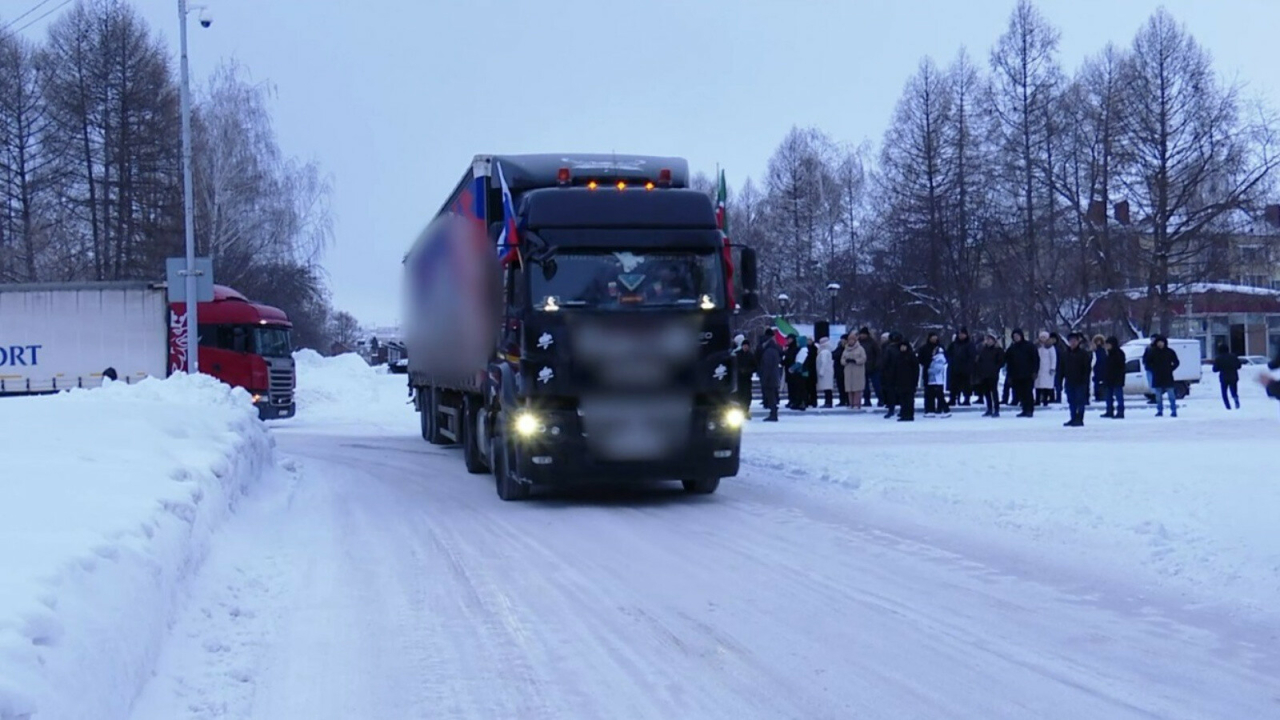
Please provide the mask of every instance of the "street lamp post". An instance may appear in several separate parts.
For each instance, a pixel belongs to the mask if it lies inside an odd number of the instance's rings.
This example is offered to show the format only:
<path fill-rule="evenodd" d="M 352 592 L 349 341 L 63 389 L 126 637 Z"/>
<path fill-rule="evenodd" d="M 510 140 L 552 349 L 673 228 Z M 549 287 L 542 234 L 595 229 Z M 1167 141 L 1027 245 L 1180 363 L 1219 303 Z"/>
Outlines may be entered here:
<path fill-rule="evenodd" d="M 190 121 L 190 96 L 187 39 L 187 18 L 189 10 L 187 0 L 178 0 L 180 20 L 180 108 L 181 118 L 186 268 L 185 273 L 186 311 L 187 373 L 192 374 L 199 372 L 197 273 L 195 266 L 195 252 L 191 138 Z M 201 24 L 208 28 L 210 21 L 202 17 Z"/>
<path fill-rule="evenodd" d="M 841 288 L 840 284 L 836 282 L 831 282 L 826 286 L 830 297 L 830 306 L 831 310 L 830 319 L 831 324 L 836 324 L 836 303 L 838 294 Z"/>
<path fill-rule="evenodd" d="M 787 310 L 790 302 L 789 296 L 785 293 L 780 293 L 777 297 L 782 316 L 785 318 L 787 314 Z"/>

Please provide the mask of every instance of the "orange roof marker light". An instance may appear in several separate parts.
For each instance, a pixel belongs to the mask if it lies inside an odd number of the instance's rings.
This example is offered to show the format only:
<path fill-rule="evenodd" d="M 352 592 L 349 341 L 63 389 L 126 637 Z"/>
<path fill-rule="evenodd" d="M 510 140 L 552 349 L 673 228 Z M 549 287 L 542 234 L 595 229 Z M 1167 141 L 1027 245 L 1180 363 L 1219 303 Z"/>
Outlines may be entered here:
<path fill-rule="evenodd" d="M 627 186 L 625 181 L 618 181 L 617 186 L 618 190 L 625 190 Z"/>
<path fill-rule="evenodd" d="M 594 190 L 598 188 L 598 183 L 594 180 L 587 182 L 587 188 L 590 190 Z"/>
<path fill-rule="evenodd" d="M 655 188 L 655 184 L 652 182 L 647 182 L 645 186 L 646 191 L 647 190 L 652 190 Z"/>

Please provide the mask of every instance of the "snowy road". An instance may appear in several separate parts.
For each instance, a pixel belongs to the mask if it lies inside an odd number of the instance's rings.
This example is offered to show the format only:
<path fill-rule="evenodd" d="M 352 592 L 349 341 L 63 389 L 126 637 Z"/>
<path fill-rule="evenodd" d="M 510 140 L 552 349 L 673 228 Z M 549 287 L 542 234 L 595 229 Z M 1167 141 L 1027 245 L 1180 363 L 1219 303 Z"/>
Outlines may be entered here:
<path fill-rule="evenodd" d="M 158 662 L 157 673 L 135 705 L 134 720 L 225 717 L 282 720 L 325 718 L 1038 718 L 1280 718 L 1280 656 L 1274 627 L 1157 597 L 1138 597 L 1123 581 L 1067 572 L 1054 574 L 1016 554 L 955 545 L 906 525 L 867 515 L 857 504 L 749 469 L 714 496 L 694 499 L 670 487 L 509 503 L 497 500 L 490 479 L 466 474 L 456 451 L 430 447 L 404 432 L 338 437 L 295 429 L 279 433 L 280 452 L 297 467 L 258 490 L 218 539 Z"/>

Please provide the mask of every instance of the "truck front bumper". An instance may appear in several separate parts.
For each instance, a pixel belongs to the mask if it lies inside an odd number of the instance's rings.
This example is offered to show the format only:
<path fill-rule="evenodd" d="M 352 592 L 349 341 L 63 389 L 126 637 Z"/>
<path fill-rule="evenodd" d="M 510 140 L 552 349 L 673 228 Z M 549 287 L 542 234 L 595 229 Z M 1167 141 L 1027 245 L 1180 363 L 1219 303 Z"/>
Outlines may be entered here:
<path fill-rule="evenodd" d="M 283 404 L 279 403 L 274 403 L 265 397 L 253 403 L 258 410 L 260 420 L 284 419 L 291 418 L 296 414 L 296 404 L 291 401 Z"/>
<path fill-rule="evenodd" d="M 510 435 L 515 441 L 515 462 L 520 477 L 534 484 L 543 485 L 631 483 L 651 481 L 733 477 L 737 475 L 740 463 L 741 421 L 725 422 L 726 409 L 699 408 L 694 414 L 687 441 L 681 449 L 659 458 L 629 461 L 606 461 L 594 457 L 588 439 L 584 437 L 580 420 L 575 411 L 536 412 L 537 427 L 535 432 L 520 433 L 516 427 Z"/>

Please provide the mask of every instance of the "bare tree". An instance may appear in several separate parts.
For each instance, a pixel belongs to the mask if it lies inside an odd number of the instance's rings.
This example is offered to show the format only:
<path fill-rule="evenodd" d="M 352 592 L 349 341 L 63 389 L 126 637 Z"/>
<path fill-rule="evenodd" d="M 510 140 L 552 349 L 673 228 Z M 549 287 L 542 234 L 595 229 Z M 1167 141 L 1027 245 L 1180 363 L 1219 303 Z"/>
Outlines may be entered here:
<path fill-rule="evenodd" d="M 47 240 L 48 168 L 51 159 L 50 146 L 45 141 L 50 123 L 39 88 L 34 47 L 16 35 L 0 35 L 0 281 L 32 281 L 37 280 L 42 251 Z"/>
<path fill-rule="evenodd" d="M 359 322 L 354 316 L 344 311 L 340 311 L 333 314 L 329 322 L 329 333 L 333 342 L 349 349 L 354 349 L 361 336 L 362 330 Z"/>
<path fill-rule="evenodd" d="M 1172 320 L 1171 297 L 1181 290 L 1181 284 L 1195 277 L 1214 248 L 1212 226 L 1233 210 L 1246 210 L 1259 204 L 1258 194 L 1280 161 L 1273 144 L 1273 125 L 1268 121 L 1252 127 L 1240 118 L 1237 86 L 1224 86 L 1213 73 L 1209 56 L 1166 10 L 1159 9 L 1135 38 L 1128 64 L 1128 101 L 1123 117 L 1123 136 L 1132 164 L 1120 180 L 1138 213 L 1138 224 L 1143 234 L 1142 263 L 1151 309 L 1142 322 L 1147 332 L 1157 319 L 1161 333 L 1169 333 Z"/>

